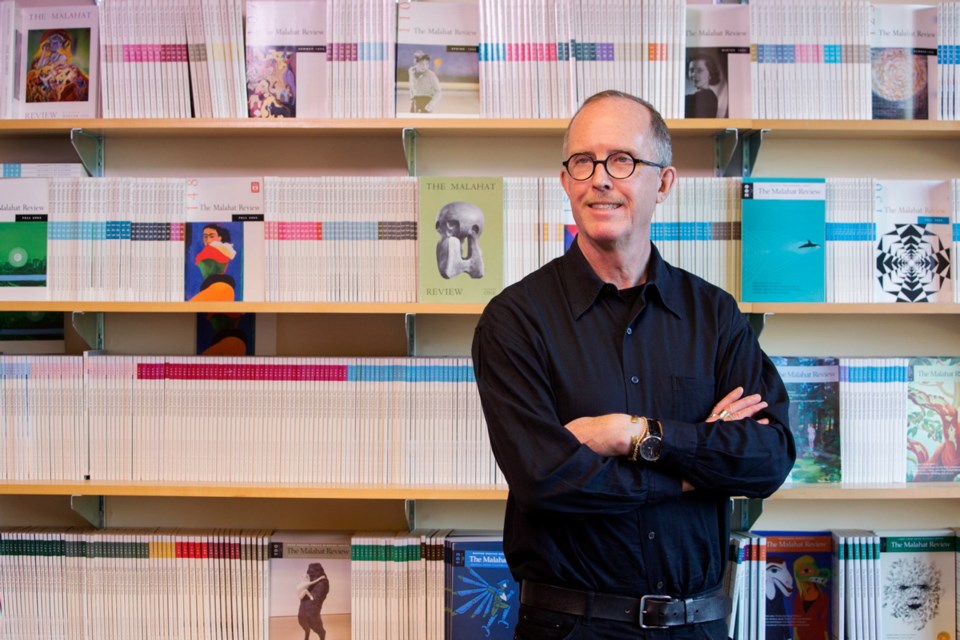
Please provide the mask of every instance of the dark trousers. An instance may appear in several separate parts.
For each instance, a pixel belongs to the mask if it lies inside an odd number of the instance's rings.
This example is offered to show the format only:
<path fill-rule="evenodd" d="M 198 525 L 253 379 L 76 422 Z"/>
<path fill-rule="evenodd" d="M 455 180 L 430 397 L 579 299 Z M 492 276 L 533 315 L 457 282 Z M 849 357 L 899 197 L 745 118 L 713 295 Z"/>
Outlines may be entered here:
<path fill-rule="evenodd" d="M 666 629 L 641 629 L 638 624 L 575 615 L 536 608 L 521 604 L 514 640 L 633 640 L 637 639 L 666 640 L 727 640 L 727 628 L 724 619 L 706 623 L 673 627 Z"/>
<path fill-rule="evenodd" d="M 416 96 L 411 99 L 411 112 L 416 113 L 427 113 L 426 107 L 432 99 L 432 96 Z"/>

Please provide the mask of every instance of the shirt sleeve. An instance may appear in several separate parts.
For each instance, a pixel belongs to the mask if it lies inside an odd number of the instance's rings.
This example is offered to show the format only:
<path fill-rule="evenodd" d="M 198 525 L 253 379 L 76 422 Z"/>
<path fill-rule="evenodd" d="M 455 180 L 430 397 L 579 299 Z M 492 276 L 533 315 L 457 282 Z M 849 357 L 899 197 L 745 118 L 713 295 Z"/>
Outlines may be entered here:
<path fill-rule="evenodd" d="M 488 306 L 475 331 L 472 352 L 474 367 L 484 415 L 494 455 L 508 483 L 512 495 L 525 509 L 576 515 L 627 513 L 640 506 L 679 498 L 682 492 L 681 479 L 641 463 L 632 462 L 623 457 L 603 457 L 581 444 L 563 425 L 558 417 L 545 352 L 526 320 L 506 305 L 495 301 Z"/>
<path fill-rule="evenodd" d="M 702 422 L 693 424 L 663 418 L 664 442 L 660 464 L 676 470 L 697 489 L 714 491 L 728 495 L 755 498 L 767 497 L 780 487 L 792 468 L 796 455 L 794 442 L 789 426 L 789 398 L 785 387 L 773 363 L 763 352 L 749 324 L 735 306 L 724 314 L 727 327 L 722 332 L 715 374 L 717 381 L 718 400 L 738 386 L 744 386 L 745 395 L 759 393 L 769 406 L 753 418 L 733 421 Z M 758 423 L 761 418 L 769 419 L 769 424 Z"/>

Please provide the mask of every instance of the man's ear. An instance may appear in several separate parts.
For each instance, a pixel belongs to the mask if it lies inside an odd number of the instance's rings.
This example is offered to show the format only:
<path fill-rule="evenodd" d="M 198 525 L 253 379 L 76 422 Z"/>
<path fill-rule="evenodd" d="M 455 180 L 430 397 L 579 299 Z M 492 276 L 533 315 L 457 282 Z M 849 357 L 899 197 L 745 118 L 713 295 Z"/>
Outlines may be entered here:
<path fill-rule="evenodd" d="M 566 170 L 567 169 L 560 169 L 560 181 L 563 189 L 569 198 L 570 193 L 569 190 L 569 181 L 572 180 Z"/>
<path fill-rule="evenodd" d="M 677 172 L 674 166 L 667 166 L 660 170 L 660 182 L 657 197 L 657 204 L 662 203 L 667 197 L 675 184 L 677 177 Z"/>

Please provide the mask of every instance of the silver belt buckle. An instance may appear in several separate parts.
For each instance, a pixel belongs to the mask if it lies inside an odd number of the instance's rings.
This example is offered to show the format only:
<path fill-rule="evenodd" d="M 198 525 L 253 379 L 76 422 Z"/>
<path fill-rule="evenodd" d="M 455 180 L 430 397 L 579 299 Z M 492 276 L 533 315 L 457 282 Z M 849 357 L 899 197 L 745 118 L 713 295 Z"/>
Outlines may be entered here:
<path fill-rule="evenodd" d="M 671 596 L 662 595 L 645 595 L 640 598 L 639 614 L 638 619 L 640 628 L 645 629 L 666 629 L 670 625 L 648 625 L 644 623 L 644 617 L 646 610 L 646 603 L 650 601 L 670 603 L 673 599 Z"/>

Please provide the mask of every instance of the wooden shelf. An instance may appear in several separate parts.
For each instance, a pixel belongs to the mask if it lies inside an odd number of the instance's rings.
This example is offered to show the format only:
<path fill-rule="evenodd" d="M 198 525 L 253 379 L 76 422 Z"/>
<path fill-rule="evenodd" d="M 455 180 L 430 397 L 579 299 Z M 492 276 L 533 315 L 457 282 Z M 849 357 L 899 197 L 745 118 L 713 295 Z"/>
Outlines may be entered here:
<path fill-rule="evenodd" d="M 483 311 L 484 304 L 442 303 L 333 303 L 239 302 L 144 302 L 48 301 L 0 301 L 0 311 L 40 311 L 128 313 L 258 313 L 307 314 L 360 314 L 403 315 L 407 314 L 430 315 L 478 315 Z"/>
<path fill-rule="evenodd" d="M 373 500 L 428 500 L 495 501 L 506 499 L 506 489 L 489 486 L 451 485 L 415 485 L 411 486 L 385 485 L 311 485 L 254 483 L 98 482 L 71 482 L 7 481 L 0 484 L 0 495 L 63 495 L 153 497 L 257 498 Z"/>
<path fill-rule="evenodd" d="M 768 135 L 778 138 L 800 138 L 811 137 L 841 139 L 908 139 L 912 140 L 929 139 L 960 139 L 960 121 L 928 120 L 751 120 L 751 128 L 755 130 L 768 130 Z"/>
<path fill-rule="evenodd" d="M 485 305 L 481 303 L 386 303 L 364 302 L 351 303 L 293 302 L 130 302 L 103 301 L 0 301 L 0 311 L 38 311 L 105 313 L 238 313 L 404 315 L 481 315 Z M 876 315 L 880 314 L 901 315 L 960 315 L 960 304 L 828 303 L 739 303 L 740 310 L 744 313 L 796 315 Z"/>
<path fill-rule="evenodd" d="M 80 128 L 96 135 L 133 138 L 152 137 L 249 137 L 268 136 L 273 138 L 315 136 L 332 137 L 394 136 L 406 128 L 416 129 L 420 135 L 434 137 L 554 137 L 563 134 L 568 119 L 516 119 L 440 118 L 434 119 L 403 117 L 376 119 L 115 119 L 0 120 L 0 137 L 47 137 L 66 136 L 72 128 Z M 678 119 L 666 121 L 674 137 L 692 137 L 716 134 L 732 128 L 745 132 L 763 130 L 777 137 L 799 138 L 803 137 L 897 139 L 960 139 L 960 121 L 896 120 L 783 120 L 749 119 Z"/>
<path fill-rule="evenodd" d="M 66 136 L 72 128 L 81 128 L 92 134 L 113 137 L 295 137 L 312 136 L 323 137 L 392 136 L 407 128 L 416 129 L 420 135 L 435 137 L 465 136 L 470 137 L 556 137 L 562 135 L 568 123 L 568 119 L 505 119 L 445 118 L 427 119 L 405 117 L 380 119 L 104 119 L 22 120 L 0 120 L 0 136 Z M 745 119 L 697 119 L 669 121 L 671 132 L 680 137 L 709 135 L 729 129 L 752 129 L 752 121 Z"/>
<path fill-rule="evenodd" d="M 777 500 L 907 500 L 930 499 L 960 499 L 960 482 L 931 482 L 929 483 L 896 483 L 877 485 L 853 484 L 842 483 L 834 484 L 808 484 L 786 485 L 780 488 L 770 499 Z"/>
<path fill-rule="evenodd" d="M 841 314 L 846 315 L 875 315 L 879 314 L 902 315 L 917 315 L 960 314 L 960 304 L 954 303 L 799 303 L 742 303 L 740 308 L 749 307 L 745 312 L 772 314 L 815 315 Z"/>
<path fill-rule="evenodd" d="M 81 495 L 94 496 L 246 498 L 331 499 L 340 500 L 441 500 L 472 501 L 501 501 L 506 499 L 507 491 L 504 487 L 468 485 L 312 485 L 257 483 L 115 482 L 6 481 L 0 484 L 0 495 Z M 826 484 L 804 485 L 784 485 L 769 500 L 899 500 L 960 499 L 960 483 L 939 482 L 935 483 L 898 483 L 877 485 Z"/>

